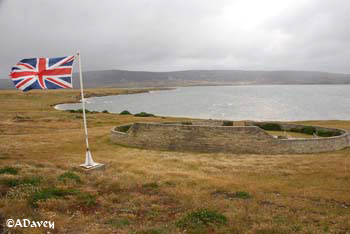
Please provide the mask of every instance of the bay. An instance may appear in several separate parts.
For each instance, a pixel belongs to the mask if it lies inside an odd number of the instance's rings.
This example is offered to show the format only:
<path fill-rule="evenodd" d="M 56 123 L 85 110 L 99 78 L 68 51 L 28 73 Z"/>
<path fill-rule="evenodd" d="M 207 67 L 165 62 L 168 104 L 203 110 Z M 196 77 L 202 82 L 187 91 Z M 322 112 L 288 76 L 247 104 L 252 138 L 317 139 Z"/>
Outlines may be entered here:
<path fill-rule="evenodd" d="M 119 113 L 125 109 L 133 113 L 146 112 L 161 116 L 191 117 L 196 118 L 238 120 L 272 120 L 276 121 L 317 120 L 350 120 L 350 85 L 243 85 L 241 86 L 214 86 L 180 87 L 173 90 L 155 91 L 148 93 L 143 93 L 128 95 L 120 95 L 88 98 L 86 107 L 88 110 L 99 111 L 107 110 L 114 113 Z M 55 107 L 62 110 L 81 109 L 81 103 L 59 104 Z"/>

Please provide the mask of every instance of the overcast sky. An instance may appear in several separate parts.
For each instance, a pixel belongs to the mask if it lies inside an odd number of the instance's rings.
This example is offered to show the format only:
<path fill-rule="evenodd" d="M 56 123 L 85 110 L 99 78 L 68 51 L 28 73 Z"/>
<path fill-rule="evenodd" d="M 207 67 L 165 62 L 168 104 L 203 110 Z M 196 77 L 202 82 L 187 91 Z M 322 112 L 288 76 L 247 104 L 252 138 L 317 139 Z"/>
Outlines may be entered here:
<path fill-rule="evenodd" d="M 345 73 L 350 73 L 350 0 L 170 0 L 29 0 L 0 0 L 0 72 L 2 79 L 6 77 L 12 65 L 22 58 L 41 57 L 57 57 L 72 54 L 77 51 L 81 51 L 84 70 L 120 69 L 162 71 L 194 69 L 296 70 L 314 70 Z"/>

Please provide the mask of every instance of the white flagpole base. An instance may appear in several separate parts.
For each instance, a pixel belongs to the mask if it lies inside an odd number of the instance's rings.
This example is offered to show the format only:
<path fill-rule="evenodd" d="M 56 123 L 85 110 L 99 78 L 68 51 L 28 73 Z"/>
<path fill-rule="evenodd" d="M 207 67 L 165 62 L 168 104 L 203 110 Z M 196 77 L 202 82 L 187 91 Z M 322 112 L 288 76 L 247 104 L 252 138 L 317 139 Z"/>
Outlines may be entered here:
<path fill-rule="evenodd" d="M 105 164 L 102 164 L 94 162 L 92 158 L 91 153 L 88 149 L 86 152 L 86 158 L 85 163 L 80 165 L 83 169 L 91 170 L 98 169 L 103 169 L 105 168 Z"/>

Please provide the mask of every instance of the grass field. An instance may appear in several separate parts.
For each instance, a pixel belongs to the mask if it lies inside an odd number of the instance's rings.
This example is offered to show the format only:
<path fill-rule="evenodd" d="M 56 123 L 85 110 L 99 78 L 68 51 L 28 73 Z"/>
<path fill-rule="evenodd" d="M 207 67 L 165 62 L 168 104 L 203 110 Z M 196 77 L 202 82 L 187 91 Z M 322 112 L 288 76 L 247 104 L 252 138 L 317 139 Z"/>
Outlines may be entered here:
<path fill-rule="evenodd" d="M 79 169 L 79 164 L 84 162 L 84 143 L 81 114 L 54 110 L 53 104 L 79 100 L 79 92 L 75 90 L 63 90 L 61 91 L 36 91 L 25 93 L 18 91 L 0 91 L 0 231 L 8 231 L 12 233 L 39 233 L 49 231 L 53 233 L 134 233 L 147 234 L 186 233 L 258 233 L 262 234 L 291 233 L 350 233 L 350 149 L 329 153 L 297 155 L 239 155 L 220 153 L 215 154 L 157 151 L 128 148 L 111 144 L 109 140 L 110 130 L 115 125 L 140 121 L 168 121 L 181 120 L 173 118 L 149 117 L 145 118 L 112 114 L 88 114 L 88 121 L 91 149 L 95 161 L 108 164 L 105 171 L 86 174 Z M 35 221 L 48 220 L 55 222 L 55 229 L 35 228 L 5 228 L 6 219 L 27 219 Z M 350 130 L 350 121 L 308 121 L 307 124 L 341 128 Z M 98 90 L 87 90 L 87 96 L 138 92 L 141 90 L 103 89 Z"/>

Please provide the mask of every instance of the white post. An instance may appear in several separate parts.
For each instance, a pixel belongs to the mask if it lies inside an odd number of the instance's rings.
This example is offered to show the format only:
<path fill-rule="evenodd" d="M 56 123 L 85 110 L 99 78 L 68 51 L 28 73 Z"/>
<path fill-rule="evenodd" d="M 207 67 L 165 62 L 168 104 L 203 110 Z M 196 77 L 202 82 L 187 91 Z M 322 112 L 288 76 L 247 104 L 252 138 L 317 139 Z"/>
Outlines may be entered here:
<path fill-rule="evenodd" d="M 81 59 L 80 52 L 78 52 L 77 55 L 79 63 L 80 82 L 81 98 L 83 114 L 84 129 L 85 133 L 86 151 L 86 156 L 85 163 L 80 165 L 80 166 L 88 169 L 94 167 L 98 166 L 99 164 L 94 162 L 89 148 L 88 135 L 87 125 L 85 107 L 85 101 L 83 91 L 82 69 L 81 63 Z"/>

